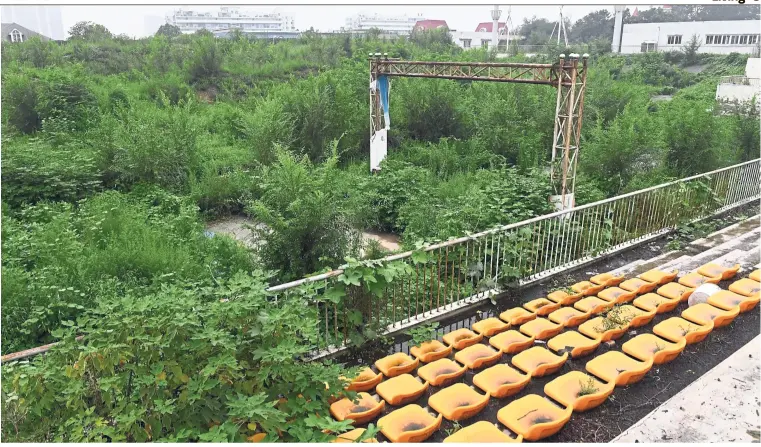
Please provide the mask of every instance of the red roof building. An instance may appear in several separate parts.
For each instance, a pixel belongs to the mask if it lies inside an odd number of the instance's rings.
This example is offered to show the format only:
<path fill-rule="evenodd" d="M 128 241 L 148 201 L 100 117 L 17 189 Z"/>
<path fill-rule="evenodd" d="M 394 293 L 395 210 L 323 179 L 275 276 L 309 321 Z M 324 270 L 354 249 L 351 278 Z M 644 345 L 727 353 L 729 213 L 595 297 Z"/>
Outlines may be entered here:
<path fill-rule="evenodd" d="M 493 28 L 493 22 L 481 22 L 476 26 L 475 32 L 492 32 Z M 506 22 L 498 22 L 498 29 L 499 33 L 504 33 L 506 25 Z"/>
<path fill-rule="evenodd" d="M 437 29 L 444 28 L 449 28 L 445 20 L 421 20 L 417 21 L 414 27 L 414 30 L 420 30 L 418 31 L 427 30 Z"/>

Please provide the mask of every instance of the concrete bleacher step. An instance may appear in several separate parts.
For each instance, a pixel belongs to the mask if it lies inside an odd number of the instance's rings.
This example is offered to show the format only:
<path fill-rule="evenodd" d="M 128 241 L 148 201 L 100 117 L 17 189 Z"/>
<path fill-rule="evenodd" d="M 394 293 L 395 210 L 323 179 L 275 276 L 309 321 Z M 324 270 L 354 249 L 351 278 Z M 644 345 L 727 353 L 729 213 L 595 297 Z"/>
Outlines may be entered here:
<path fill-rule="evenodd" d="M 761 224 L 761 213 L 745 220 L 716 231 L 702 238 L 692 241 L 690 245 L 702 247 L 704 249 L 711 248 L 731 240 L 739 235 L 746 233 L 753 233 L 757 234 L 761 230 L 759 227 Z"/>

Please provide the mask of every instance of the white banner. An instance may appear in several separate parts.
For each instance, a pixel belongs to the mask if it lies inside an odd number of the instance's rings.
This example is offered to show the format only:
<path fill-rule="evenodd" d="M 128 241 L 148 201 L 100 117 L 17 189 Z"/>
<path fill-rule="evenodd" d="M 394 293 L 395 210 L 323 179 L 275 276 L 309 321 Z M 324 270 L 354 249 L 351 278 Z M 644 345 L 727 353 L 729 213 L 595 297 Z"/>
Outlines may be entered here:
<path fill-rule="evenodd" d="M 370 143 L 370 166 L 371 172 L 373 171 L 380 170 L 380 164 L 387 154 L 387 132 L 385 129 L 381 129 L 374 134 Z"/>

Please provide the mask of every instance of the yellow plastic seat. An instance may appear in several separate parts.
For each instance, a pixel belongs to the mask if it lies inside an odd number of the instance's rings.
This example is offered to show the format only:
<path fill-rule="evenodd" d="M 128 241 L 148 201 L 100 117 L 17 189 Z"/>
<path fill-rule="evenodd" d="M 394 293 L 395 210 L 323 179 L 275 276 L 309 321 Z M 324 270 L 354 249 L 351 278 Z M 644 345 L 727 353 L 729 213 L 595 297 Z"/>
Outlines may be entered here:
<path fill-rule="evenodd" d="M 671 299 L 655 293 L 649 293 L 638 297 L 632 302 L 635 306 L 646 311 L 654 311 L 659 314 L 671 311 L 679 305 L 681 299 Z"/>
<path fill-rule="evenodd" d="M 521 351 L 533 345 L 535 340 L 534 337 L 529 337 L 516 330 L 509 330 L 490 338 L 489 341 L 490 345 L 498 349 L 502 352 L 508 354 L 513 354 Z"/>
<path fill-rule="evenodd" d="M 408 373 L 416 368 L 419 364 L 419 359 L 413 359 L 405 353 L 398 353 L 392 354 L 376 361 L 375 366 L 387 377 L 394 377 L 403 374 Z"/>
<path fill-rule="evenodd" d="M 754 296 L 744 296 L 731 291 L 722 290 L 710 296 L 709 297 L 707 302 L 716 307 L 726 310 L 730 310 L 738 305 L 741 312 L 746 312 L 754 308 L 758 304 L 761 297 L 761 293 Z"/>
<path fill-rule="evenodd" d="M 498 318 L 492 317 L 477 322 L 473 324 L 472 328 L 475 332 L 480 334 L 484 336 L 490 337 L 498 333 L 508 330 L 510 327 L 510 325 L 505 323 Z"/>
<path fill-rule="evenodd" d="M 579 326 L 579 332 L 592 338 L 605 342 L 619 338 L 628 330 L 628 324 L 623 324 L 601 316 L 587 321 Z"/>
<path fill-rule="evenodd" d="M 366 430 L 365 428 L 358 428 L 342 434 L 337 435 L 337 438 L 331 441 L 331 443 L 353 443 L 363 435 Z M 366 443 L 379 443 L 375 438 L 369 438 L 361 442 Z"/>
<path fill-rule="evenodd" d="M 757 294 L 761 291 L 761 283 L 748 278 L 743 278 L 729 285 L 729 290 L 738 294 L 746 296 L 751 296 Z"/>
<path fill-rule="evenodd" d="M 654 309 L 647 311 L 631 305 L 621 305 L 619 309 L 621 317 L 629 321 L 629 328 L 634 328 L 646 325 L 656 316 L 656 310 Z"/>
<path fill-rule="evenodd" d="M 758 270 L 755 270 L 748 275 L 748 278 L 752 280 L 757 282 L 761 282 L 761 270 L 757 269 Z"/>
<path fill-rule="evenodd" d="M 433 386 L 440 386 L 451 382 L 463 376 L 466 372 L 467 368 L 447 358 L 443 358 L 423 366 L 418 369 L 418 376 L 425 380 Z"/>
<path fill-rule="evenodd" d="M 497 364 L 480 372 L 473 377 L 473 384 L 491 396 L 497 398 L 504 398 L 515 394 L 522 390 L 531 381 L 531 375 L 523 374 L 506 364 Z"/>
<path fill-rule="evenodd" d="M 590 314 L 580 311 L 572 307 L 562 307 L 548 315 L 548 318 L 552 321 L 565 327 L 574 327 L 586 321 L 590 316 Z"/>
<path fill-rule="evenodd" d="M 554 291 L 548 294 L 547 298 L 550 300 L 563 306 L 569 306 L 576 302 L 584 296 L 583 293 L 568 293 L 568 291 L 558 290 L 560 291 Z"/>
<path fill-rule="evenodd" d="M 330 405 L 330 413 L 337 421 L 353 420 L 355 425 L 362 425 L 376 418 L 381 413 L 385 406 L 385 400 L 378 401 L 370 394 L 363 392 L 357 394 L 358 401 L 354 402 L 348 398 L 344 398 Z"/>
<path fill-rule="evenodd" d="M 443 338 L 444 342 L 456 350 L 460 350 L 477 343 L 481 341 L 484 336 L 474 332 L 466 328 L 462 328 L 444 335 Z"/>
<path fill-rule="evenodd" d="M 636 336 L 626 342 L 622 346 L 622 350 L 628 354 L 643 361 L 652 360 L 654 364 L 661 364 L 670 362 L 678 356 L 684 349 L 687 341 L 683 339 L 675 343 L 670 342 L 650 333 L 645 333 Z"/>
<path fill-rule="evenodd" d="M 618 304 L 628 302 L 634 299 L 637 295 L 633 292 L 627 291 L 618 287 L 611 287 L 603 290 L 597 294 L 598 297 L 606 301 L 612 302 Z"/>
<path fill-rule="evenodd" d="M 518 443 L 522 442 L 522 436 L 518 435 L 518 438 L 513 438 L 502 432 L 492 423 L 485 421 L 479 421 L 461 429 L 444 439 L 442 443 Z"/>
<path fill-rule="evenodd" d="M 689 297 L 695 289 L 692 287 L 686 286 L 675 282 L 671 282 L 664 285 L 657 289 L 657 294 L 670 299 L 674 300 L 678 300 L 682 302 L 687 301 Z"/>
<path fill-rule="evenodd" d="M 595 284 L 589 281 L 582 281 L 572 285 L 571 288 L 574 292 L 581 293 L 585 296 L 590 296 L 595 295 L 606 287 L 602 285 Z"/>
<path fill-rule="evenodd" d="M 518 326 L 524 323 L 532 320 L 536 318 L 536 314 L 529 311 L 521 307 L 517 307 L 505 311 L 500 314 L 500 319 L 508 323 L 512 326 Z"/>
<path fill-rule="evenodd" d="M 536 299 L 525 303 L 523 307 L 539 316 L 544 316 L 559 308 L 560 304 L 553 302 L 546 298 L 538 298 Z"/>
<path fill-rule="evenodd" d="M 603 273 L 591 277 L 590 280 L 593 284 L 602 285 L 606 287 L 611 287 L 616 286 L 622 282 L 625 279 L 623 275 L 615 275 L 611 273 Z"/>
<path fill-rule="evenodd" d="M 579 371 L 572 371 L 566 374 L 561 375 L 545 385 L 544 389 L 544 393 L 558 402 L 573 409 L 573 411 L 582 412 L 596 407 L 602 404 L 613 393 L 615 386 L 614 382 L 604 383 L 599 381 L 591 376 Z"/>
<path fill-rule="evenodd" d="M 598 314 L 606 311 L 613 307 L 615 303 L 606 301 L 594 296 L 590 296 L 583 299 L 579 301 L 574 304 L 574 308 L 581 311 L 590 314 L 588 315 Z"/>
<path fill-rule="evenodd" d="M 428 401 L 428 405 L 447 419 L 453 421 L 458 421 L 467 419 L 476 415 L 485 408 L 488 403 L 490 395 L 487 393 L 483 396 L 464 383 L 457 383 L 441 390 L 429 397 Z"/>
<path fill-rule="evenodd" d="M 635 293 L 635 295 L 638 295 L 646 293 L 651 292 L 657 287 L 658 287 L 658 283 L 649 282 L 644 280 L 640 278 L 632 278 L 621 283 L 619 287 L 624 290 Z"/>
<path fill-rule="evenodd" d="M 476 344 L 460 351 L 455 354 L 455 359 L 469 369 L 473 370 L 481 368 L 485 366 L 489 366 L 499 361 L 502 355 L 502 351 L 495 350 L 488 346 L 483 344 Z"/>
<path fill-rule="evenodd" d="M 706 338 L 713 328 L 713 324 L 703 325 L 698 325 L 679 317 L 672 317 L 655 325 L 653 329 L 653 333 L 672 342 L 677 342 L 683 339 L 689 344 L 700 342 Z"/>
<path fill-rule="evenodd" d="M 714 278 L 718 277 L 721 280 L 726 280 L 734 277 L 740 268 L 740 264 L 737 264 L 731 267 L 726 267 L 716 263 L 711 262 L 702 266 L 697 269 L 697 273 L 704 276 Z"/>
<path fill-rule="evenodd" d="M 560 350 L 570 348 L 570 354 L 572 358 L 582 357 L 590 354 L 600 345 L 601 341 L 597 339 L 587 337 L 575 331 L 567 331 L 552 338 L 548 341 L 547 346 L 554 351 L 559 352 Z"/>
<path fill-rule="evenodd" d="M 414 346 L 410 349 L 410 353 L 421 362 L 425 363 L 429 363 L 442 358 L 448 357 L 451 353 L 453 349 L 452 346 L 447 346 L 437 340 L 432 340 L 423 343 L 418 346 Z"/>
<path fill-rule="evenodd" d="M 706 325 L 712 322 L 715 328 L 719 328 L 730 324 L 739 313 L 739 306 L 729 310 L 724 310 L 706 303 L 699 303 L 684 310 L 680 316 L 685 319 L 700 325 Z"/>
<path fill-rule="evenodd" d="M 708 277 L 692 272 L 694 273 L 689 273 L 679 278 L 678 283 L 687 287 L 696 288 L 701 285 L 706 283 L 717 284 L 720 282 L 720 277 Z"/>
<path fill-rule="evenodd" d="M 555 336 L 563 330 L 563 326 L 552 322 L 543 318 L 538 318 L 521 325 L 519 329 L 522 333 L 539 340 L 543 340 Z"/>
<path fill-rule="evenodd" d="M 560 408 L 544 397 L 534 394 L 530 394 L 514 401 L 499 410 L 497 416 L 498 420 L 512 431 L 522 436 L 526 441 L 537 441 L 555 434 L 569 421 L 573 411 L 571 407 Z"/>
<path fill-rule="evenodd" d="M 440 426 L 443 418 L 441 414 L 435 417 L 418 405 L 411 404 L 394 411 L 379 419 L 377 424 L 384 436 L 394 443 L 412 443 L 421 442 L 429 438 Z"/>
<path fill-rule="evenodd" d="M 661 270 L 657 269 L 652 269 L 637 276 L 647 282 L 654 283 L 661 285 L 668 283 L 674 280 L 678 274 L 679 270 L 675 270 L 671 272 L 665 272 Z"/>
<path fill-rule="evenodd" d="M 349 391 L 362 392 L 371 390 L 382 381 L 383 377 L 382 373 L 376 373 L 369 367 L 362 370 L 358 376 L 354 378 L 346 388 Z"/>
<path fill-rule="evenodd" d="M 413 402 L 421 397 L 429 387 L 429 382 L 422 382 L 410 374 L 402 374 L 402 375 L 392 378 L 378 385 L 376 389 L 377 394 L 386 401 L 389 405 L 398 406 Z"/>
<path fill-rule="evenodd" d="M 539 377 L 553 373 L 560 369 L 566 361 L 569 353 L 565 353 L 561 356 L 556 355 L 550 351 L 543 347 L 535 346 L 514 356 L 511 361 L 513 365 L 533 377 Z"/>
<path fill-rule="evenodd" d="M 652 358 L 644 362 L 636 360 L 619 351 L 609 351 L 593 358 L 587 362 L 585 367 L 586 371 L 607 382 L 614 382 L 616 386 L 626 386 L 641 380 L 644 376 L 652 367 L 653 363 Z"/>

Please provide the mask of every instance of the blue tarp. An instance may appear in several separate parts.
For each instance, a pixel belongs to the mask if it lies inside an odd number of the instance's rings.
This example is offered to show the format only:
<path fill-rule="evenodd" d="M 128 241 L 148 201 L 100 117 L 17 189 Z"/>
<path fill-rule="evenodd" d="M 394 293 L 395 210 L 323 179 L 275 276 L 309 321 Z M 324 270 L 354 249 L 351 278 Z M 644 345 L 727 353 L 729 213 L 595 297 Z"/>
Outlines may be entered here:
<path fill-rule="evenodd" d="M 382 105 L 384 116 L 385 126 L 386 130 L 390 128 L 389 100 L 389 81 L 388 77 L 384 75 L 380 75 L 377 80 L 377 83 L 380 94 L 381 105 Z"/>

